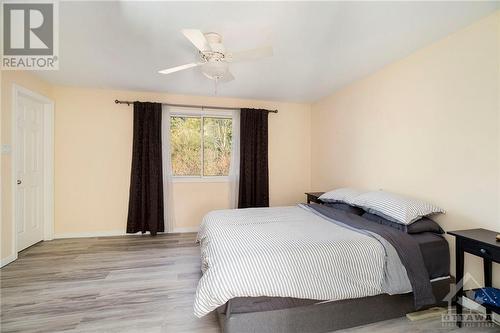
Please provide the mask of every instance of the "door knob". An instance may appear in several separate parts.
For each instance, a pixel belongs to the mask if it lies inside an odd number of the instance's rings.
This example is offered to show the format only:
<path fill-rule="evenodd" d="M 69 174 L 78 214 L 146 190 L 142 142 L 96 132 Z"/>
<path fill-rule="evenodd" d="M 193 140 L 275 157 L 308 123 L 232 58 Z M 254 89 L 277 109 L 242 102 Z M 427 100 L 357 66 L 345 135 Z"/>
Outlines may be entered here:
<path fill-rule="evenodd" d="M 21 180 L 17 180 L 17 185 L 23 184 L 22 183 L 22 181 Z"/>

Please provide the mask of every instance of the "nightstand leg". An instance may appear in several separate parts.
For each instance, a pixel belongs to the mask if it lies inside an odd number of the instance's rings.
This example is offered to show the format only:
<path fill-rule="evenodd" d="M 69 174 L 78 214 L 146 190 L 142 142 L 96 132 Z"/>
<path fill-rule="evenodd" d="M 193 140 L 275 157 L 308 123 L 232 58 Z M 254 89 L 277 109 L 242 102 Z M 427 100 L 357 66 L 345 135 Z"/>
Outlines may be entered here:
<path fill-rule="evenodd" d="M 457 324 L 458 328 L 462 326 L 461 318 L 463 310 L 462 305 L 458 302 L 462 302 L 463 290 L 463 285 L 464 261 L 464 253 L 462 248 L 462 244 L 460 239 L 456 239 L 456 283 L 458 288 L 456 292 L 456 304 Z"/>
<path fill-rule="evenodd" d="M 484 277 L 485 287 L 492 287 L 492 261 L 488 259 L 484 258 L 483 257 Z M 486 310 L 487 320 L 491 320 L 491 310 Z"/>

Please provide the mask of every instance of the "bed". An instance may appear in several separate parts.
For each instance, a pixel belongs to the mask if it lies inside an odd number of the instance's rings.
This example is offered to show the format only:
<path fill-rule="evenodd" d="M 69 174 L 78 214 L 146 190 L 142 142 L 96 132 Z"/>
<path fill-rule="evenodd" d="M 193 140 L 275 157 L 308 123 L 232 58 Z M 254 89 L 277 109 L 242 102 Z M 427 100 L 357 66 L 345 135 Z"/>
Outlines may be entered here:
<path fill-rule="evenodd" d="M 313 205 L 287 207 L 261 208 L 213 211 L 205 216 L 198 234 L 198 240 L 200 244 L 203 275 L 198 285 L 194 307 L 195 316 L 201 317 L 215 310 L 224 332 L 326 332 L 401 316 L 409 312 L 441 304 L 450 287 L 448 242 L 440 235 L 428 232 L 413 235 L 369 221 L 359 216 L 322 205 Z"/>

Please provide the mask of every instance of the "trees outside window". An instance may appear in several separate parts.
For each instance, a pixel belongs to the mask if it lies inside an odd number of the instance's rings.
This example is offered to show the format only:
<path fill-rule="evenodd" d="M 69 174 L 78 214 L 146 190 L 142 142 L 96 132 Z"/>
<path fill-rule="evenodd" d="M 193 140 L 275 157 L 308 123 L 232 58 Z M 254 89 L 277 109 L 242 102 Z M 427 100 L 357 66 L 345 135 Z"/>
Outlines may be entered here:
<path fill-rule="evenodd" d="M 174 176 L 213 177 L 229 175 L 232 145 L 232 119 L 225 117 L 191 116 L 180 116 L 174 115 L 170 119 L 172 171 Z"/>

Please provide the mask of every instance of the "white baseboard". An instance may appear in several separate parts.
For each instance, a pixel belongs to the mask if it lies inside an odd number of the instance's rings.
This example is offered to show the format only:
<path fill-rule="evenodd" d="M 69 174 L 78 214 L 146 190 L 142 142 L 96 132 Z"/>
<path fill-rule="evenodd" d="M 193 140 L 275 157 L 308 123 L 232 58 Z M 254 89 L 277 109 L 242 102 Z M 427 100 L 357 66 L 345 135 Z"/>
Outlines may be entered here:
<path fill-rule="evenodd" d="M 54 239 L 75 238 L 82 238 L 101 237 L 118 236 L 122 236 L 127 235 L 126 231 L 124 230 L 112 230 L 108 231 L 86 232 L 66 233 L 56 234 L 54 235 Z"/>
<path fill-rule="evenodd" d="M 0 268 L 5 266 L 14 261 L 17 259 L 17 255 L 15 254 L 13 254 L 9 256 L 0 260 Z"/>
<path fill-rule="evenodd" d="M 197 226 L 193 227 L 186 227 L 174 228 L 173 233 L 184 233 L 197 232 L 199 231 L 199 227 Z"/>
<path fill-rule="evenodd" d="M 134 235 L 134 234 L 127 234 L 125 230 L 111 230 L 109 231 L 85 232 L 55 234 L 53 239 L 81 238 L 104 237 L 117 236 Z M 174 228 L 173 233 L 179 233 L 198 232 L 199 227 L 185 227 L 181 228 Z M 137 235 L 142 235 L 139 233 L 135 234 Z"/>

